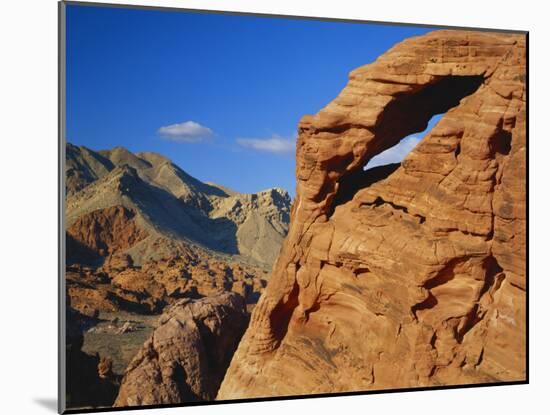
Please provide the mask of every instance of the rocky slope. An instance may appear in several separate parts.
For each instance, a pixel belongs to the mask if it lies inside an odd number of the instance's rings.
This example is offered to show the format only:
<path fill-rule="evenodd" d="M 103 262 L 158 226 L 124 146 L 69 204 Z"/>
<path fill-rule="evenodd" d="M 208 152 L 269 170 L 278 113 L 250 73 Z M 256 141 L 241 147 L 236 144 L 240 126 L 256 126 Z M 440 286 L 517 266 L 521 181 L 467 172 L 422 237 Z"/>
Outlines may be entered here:
<path fill-rule="evenodd" d="M 140 405 L 173 404 L 214 399 L 234 351 L 247 325 L 247 314 L 243 298 L 231 292 L 198 300 L 183 299 L 175 304 L 161 316 L 158 327 L 146 342 L 127 368 L 114 406 L 119 407 Z"/>
<path fill-rule="evenodd" d="M 100 312 L 110 312 L 123 311 L 143 314 L 160 313 L 166 305 L 172 304 L 183 298 L 199 298 L 229 292 L 233 292 L 243 296 L 249 305 L 255 304 L 267 282 L 268 272 L 260 268 L 244 264 L 214 258 L 209 253 L 187 248 L 186 253 L 164 259 L 148 261 L 140 266 L 133 264 L 131 257 L 126 254 L 115 254 L 108 257 L 101 267 L 95 268 L 73 265 L 66 269 L 67 289 L 74 308 L 83 314 L 94 315 Z"/>
<path fill-rule="evenodd" d="M 200 182 L 160 155 L 152 153 L 132 153 L 121 147 L 99 152 L 68 144 L 66 164 L 66 283 L 69 308 L 67 346 L 67 403 L 70 408 L 111 407 L 118 393 L 117 405 L 178 402 L 200 399 L 214 399 L 226 368 L 249 319 L 249 314 L 267 283 L 270 269 L 288 229 L 290 198 L 282 189 L 270 189 L 254 194 L 240 194 L 218 185 Z M 138 324 L 145 319 L 164 312 L 169 306 L 173 306 L 162 318 L 153 338 L 164 338 L 167 343 L 159 345 L 154 339 L 142 346 L 142 341 L 155 326 Z M 143 351 L 134 360 L 119 394 L 121 368 L 140 346 Z M 146 376 L 154 369 L 164 378 Z M 182 373 L 189 384 L 180 384 Z M 93 322 L 89 324 L 74 324 L 78 320 Z M 150 353 L 159 353 L 160 360 Z"/>
<path fill-rule="evenodd" d="M 301 119 L 297 151 L 297 197 L 292 209 L 290 229 L 269 283 L 253 313 L 250 324 L 234 356 L 217 397 L 227 399 L 438 385 L 524 380 L 526 375 L 526 71 L 525 35 L 456 31 L 437 31 L 399 43 L 371 64 L 355 69 L 340 95 L 316 115 Z M 408 135 L 425 129 L 430 118 L 436 113 L 446 114 L 399 166 L 362 171 L 370 159 Z"/>
<path fill-rule="evenodd" d="M 286 191 L 279 189 L 271 189 L 255 194 L 241 194 L 227 190 L 220 186 L 203 183 L 187 174 L 165 157 L 154 153 L 142 153 L 134 154 L 121 147 L 98 152 L 68 144 L 67 149 L 67 194 L 66 215 L 69 239 L 78 257 L 75 262 L 81 263 L 88 249 L 92 251 L 88 263 L 96 263 L 98 254 L 101 258 L 110 253 L 123 251 L 129 254 L 135 263 L 139 264 L 150 259 L 156 259 L 179 253 L 179 243 L 168 244 L 159 250 L 159 241 L 166 240 L 195 245 L 222 254 L 233 256 L 270 268 L 277 255 L 288 228 L 290 208 L 290 197 Z M 108 235 L 111 225 L 117 226 L 114 234 Z M 71 250 L 68 254 L 69 262 L 73 259 Z"/>
<path fill-rule="evenodd" d="M 84 147 L 77 147 L 69 143 L 66 148 L 66 194 L 70 195 L 75 193 L 94 181 L 103 176 L 113 169 L 112 162 L 99 154 Z"/>

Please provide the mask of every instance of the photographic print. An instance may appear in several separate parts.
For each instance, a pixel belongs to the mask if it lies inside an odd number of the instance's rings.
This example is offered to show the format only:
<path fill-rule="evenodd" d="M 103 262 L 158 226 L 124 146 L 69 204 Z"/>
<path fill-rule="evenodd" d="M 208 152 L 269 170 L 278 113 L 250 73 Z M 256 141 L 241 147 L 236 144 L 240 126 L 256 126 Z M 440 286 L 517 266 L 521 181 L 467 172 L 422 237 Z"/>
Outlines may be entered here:
<path fill-rule="evenodd" d="M 68 412 L 219 403 L 234 401 L 527 383 L 527 32 L 429 26 L 64 2 L 60 4 L 61 161 L 60 410 Z"/>

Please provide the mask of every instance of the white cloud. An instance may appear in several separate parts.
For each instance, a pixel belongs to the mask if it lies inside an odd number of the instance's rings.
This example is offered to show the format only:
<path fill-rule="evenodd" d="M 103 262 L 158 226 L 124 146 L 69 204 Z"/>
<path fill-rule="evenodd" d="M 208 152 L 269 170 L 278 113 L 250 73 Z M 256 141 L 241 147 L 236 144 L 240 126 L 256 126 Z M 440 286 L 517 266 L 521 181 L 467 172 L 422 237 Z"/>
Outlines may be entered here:
<path fill-rule="evenodd" d="M 255 150 L 260 151 L 278 154 L 285 154 L 294 153 L 296 146 L 296 139 L 294 138 L 289 139 L 281 137 L 277 135 L 274 135 L 270 138 L 265 138 L 261 139 L 255 138 L 238 138 L 237 142 L 240 146 L 248 148 Z"/>
<path fill-rule="evenodd" d="M 385 165 L 393 163 L 399 163 L 405 158 L 408 153 L 412 151 L 421 140 L 421 137 L 416 136 L 412 135 L 403 139 L 396 145 L 377 155 L 371 159 L 365 168 L 366 169 L 378 166 Z"/>
<path fill-rule="evenodd" d="M 210 128 L 203 126 L 196 122 L 192 121 L 188 121 L 184 122 L 160 127 L 157 133 L 166 139 L 173 141 L 187 143 L 193 143 L 202 141 L 209 138 L 213 137 L 214 133 Z"/>

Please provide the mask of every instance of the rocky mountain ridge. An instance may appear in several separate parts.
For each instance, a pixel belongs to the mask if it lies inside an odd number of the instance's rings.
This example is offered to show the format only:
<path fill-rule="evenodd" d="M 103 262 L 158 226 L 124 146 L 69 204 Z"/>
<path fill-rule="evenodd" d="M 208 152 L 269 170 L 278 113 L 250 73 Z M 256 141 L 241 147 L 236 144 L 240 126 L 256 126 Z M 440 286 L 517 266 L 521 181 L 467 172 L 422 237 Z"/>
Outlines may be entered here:
<path fill-rule="evenodd" d="M 136 246 L 126 246 L 124 250 L 138 263 L 164 255 L 177 253 L 173 246 L 160 251 L 151 249 L 151 245 L 161 239 L 166 239 L 193 244 L 222 255 L 237 256 L 269 268 L 278 254 L 279 248 L 287 232 L 290 215 L 290 197 L 286 191 L 275 188 L 252 194 L 243 194 L 226 190 L 222 187 L 201 182 L 186 173 L 166 158 L 156 153 L 132 153 L 121 147 L 99 152 L 67 144 L 66 218 L 70 236 L 85 245 L 95 237 L 89 226 L 87 236 L 84 224 L 97 228 L 97 222 L 111 223 L 108 210 L 117 207 L 132 216 L 133 225 L 143 237 L 135 238 Z"/>

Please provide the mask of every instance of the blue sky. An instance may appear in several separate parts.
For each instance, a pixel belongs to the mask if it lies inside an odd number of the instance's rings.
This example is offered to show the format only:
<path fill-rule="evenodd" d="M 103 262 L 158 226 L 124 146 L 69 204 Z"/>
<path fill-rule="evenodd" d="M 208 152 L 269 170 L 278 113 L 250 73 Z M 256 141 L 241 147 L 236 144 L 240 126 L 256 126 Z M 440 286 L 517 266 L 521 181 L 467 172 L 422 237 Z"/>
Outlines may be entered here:
<path fill-rule="evenodd" d="M 137 10 L 68 5 L 67 10 L 67 140 L 97 150 L 121 146 L 133 151 L 153 151 L 165 155 L 190 174 L 203 181 L 212 181 L 242 192 L 253 192 L 276 186 L 285 188 L 294 194 L 295 182 L 294 142 L 298 120 L 305 114 L 314 114 L 336 97 L 347 81 L 348 73 L 355 68 L 371 62 L 393 45 L 408 37 L 425 33 L 432 29 L 412 27 L 328 22 L 247 16 L 236 16 L 150 10 Z"/>

